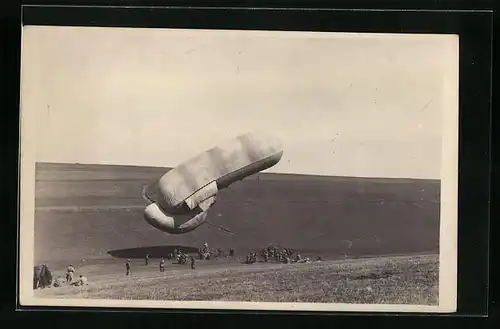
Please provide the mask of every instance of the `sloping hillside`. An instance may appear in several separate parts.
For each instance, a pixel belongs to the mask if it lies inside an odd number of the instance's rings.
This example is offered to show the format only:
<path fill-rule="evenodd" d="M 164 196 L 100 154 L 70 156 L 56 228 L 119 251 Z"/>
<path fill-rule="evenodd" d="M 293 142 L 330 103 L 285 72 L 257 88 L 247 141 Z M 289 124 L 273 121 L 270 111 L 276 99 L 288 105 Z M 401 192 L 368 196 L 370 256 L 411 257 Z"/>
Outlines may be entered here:
<path fill-rule="evenodd" d="M 226 248 L 235 247 L 237 251 L 257 249 L 269 244 L 280 244 L 300 250 L 304 253 L 319 254 L 336 258 L 351 256 L 437 252 L 439 244 L 439 214 L 440 182 L 428 180 L 352 178 L 262 173 L 243 180 L 220 192 L 218 201 L 210 212 L 209 221 L 238 233 L 232 235 L 207 225 L 185 235 L 170 235 L 159 231 L 147 224 L 142 217 L 142 211 L 147 202 L 140 196 L 145 185 L 154 199 L 154 182 L 169 168 L 157 168 L 95 165 L 37 164 L 35 232 L 35 261 L 52 264 L 78 261 L 82 259 L 104 261 L 111 258 L 108 253 L 114 250 L 175 245 L 198 248 L 206 241 L 212 246 Z M 114 253 L 126 256 L 141 255 L 145 249 L 134 249 L 141 251 L 134 254 Z"/>

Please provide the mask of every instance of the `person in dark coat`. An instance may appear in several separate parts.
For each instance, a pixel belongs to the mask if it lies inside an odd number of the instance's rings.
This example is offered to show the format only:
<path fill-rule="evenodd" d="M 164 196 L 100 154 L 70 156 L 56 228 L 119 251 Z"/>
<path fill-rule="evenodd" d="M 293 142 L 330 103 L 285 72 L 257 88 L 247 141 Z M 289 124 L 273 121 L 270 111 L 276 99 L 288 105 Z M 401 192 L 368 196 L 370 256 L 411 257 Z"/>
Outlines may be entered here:
<path fill-rule="evenodd" d="M 33 279 L 33 289 L 37 289 L 39 287 L 40 283 L 40 278 L 41 266 L 34 266 Z"/>
<path fill-rule="evenodd" d="M 129 258 L 125 264 L 126 270 L 126 275 L 127 277 L 130 273 L 131 269 L 131 263 Z"/>
<path fill-rule="evenodd" d="M 164 265 L 165 267 L 165 262 L 162 256 L 160 260 L 160 266 L 159 264 L 160 268 L 160 272 L 164 272 L 165 268 Z"/>
<path fill-rule="evenodd" d="M 195 258 L 191 256 L 190 258 L 191 260 L 191 269 L 193 269 L 194 271 L 195 267 Z"/>
<path fill-rule="evenodd" d="M 51 285 L 52 283 L 52 274 L 47 265 L 43 264 L 44 265 L 39 265 L 34 267 L 34 275 L 33 288 L 35 289 L 42 288 L 42 289 Z"/>

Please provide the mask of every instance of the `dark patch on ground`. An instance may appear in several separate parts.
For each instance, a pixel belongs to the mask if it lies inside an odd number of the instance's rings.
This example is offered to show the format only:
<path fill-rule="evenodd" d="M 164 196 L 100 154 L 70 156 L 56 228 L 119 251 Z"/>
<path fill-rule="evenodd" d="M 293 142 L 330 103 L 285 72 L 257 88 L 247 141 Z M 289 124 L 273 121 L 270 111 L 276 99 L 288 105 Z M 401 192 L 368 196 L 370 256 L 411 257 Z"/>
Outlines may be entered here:
<path fill-rule="evenodd" d="M 354 275 L 349 277 L 349 279 L 356 280 L 368 280 L 366 279 L 376 280 L 384 278 L 388 278 L 399 273 L 395 272 L 397 271 L 385 270 L 384 271 L 377 273 L 377 272 L 365 274 Z"/>
<path fill-rule="evenodd" d="M 116 258 L 129 258 L 131 259 L 144 258 L 147 253 L 151 259 L 158 259 L 162 257 L 166 258 L 168 254 L 173 253 L 176 248 L 184 253 L 191 254 L 196 254 L 199 248 L 179 245 L 166 245 L 164 246 L 153 246 L 133 248 L 125 249 L 121 249 L 108 251 L 108 254 Z"/>

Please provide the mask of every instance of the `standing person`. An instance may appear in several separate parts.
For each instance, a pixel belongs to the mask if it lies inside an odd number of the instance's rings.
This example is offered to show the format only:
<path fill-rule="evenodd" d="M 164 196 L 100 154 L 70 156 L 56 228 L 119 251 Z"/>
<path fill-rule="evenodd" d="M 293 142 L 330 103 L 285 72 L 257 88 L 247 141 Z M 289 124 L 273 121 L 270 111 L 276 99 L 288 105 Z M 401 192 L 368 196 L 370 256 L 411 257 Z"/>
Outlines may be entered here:
<path fill-rule="evenodd" d="M 125 264 L 126 270 L 126 275 L 127 277 L 130 273 L 131 267 L 131 263 L 129 258 Z"/>
<path fill-rule="evenodd" d="M 160 272 L 164 272 L 164 270 L 165 262 L 163 257 L 161 257 L 160 264 Z"/>
<path fill-rule="evenodd" d="M 195 258 L 191 256 L 190 258 L 191 260 L 191 269 L 193 269 L 194 271 L 195 267 Z"/>
<path fill-rule="evenodd" d="M 73 276 L 75 272 L 75 270 L 72 264 L 70 264 L 67 269 L 66 275 L 66 279 L 67 283 L 71 283 L 73 279 Z"/>
<path fill-rule="evenodd" d="M 149 262 L 149 255 L 150 254 L 146 253 L 145 258 L 145 266 L 147 266 Z"/>

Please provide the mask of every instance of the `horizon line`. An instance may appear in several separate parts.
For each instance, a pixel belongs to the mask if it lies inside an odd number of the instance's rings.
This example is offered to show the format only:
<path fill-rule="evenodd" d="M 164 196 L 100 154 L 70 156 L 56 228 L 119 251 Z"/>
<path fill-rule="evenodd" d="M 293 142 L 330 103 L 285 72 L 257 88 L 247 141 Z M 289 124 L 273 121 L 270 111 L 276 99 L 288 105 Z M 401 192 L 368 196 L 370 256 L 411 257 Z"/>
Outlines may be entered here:
<path fill-rule="evenodd" d="M 440 182 L 442 178 L 424 178 L 402 177 L 391 177 L 369 176 L 355 176 L 335 175 L 317 174 L 297 173 L 275 172 L 258 172 L 257 175 L 270 175 L 281 175 L 319 177 L 342 178 L 366 179 L 383 180 L 381 179 L 390 180 L 408 180 L 433 181 Z M 176 167 L 165 166 L 145 165 L 119 164 L 110 164 L 92 163 L 70 162 L 57 162 L 39 161 L 35 161 L 35 165 L 37 164 L 60 165 L 80 165 L 110 167 L 122 167 L 137 168 L 160 169 L 172 169 Z"/>

